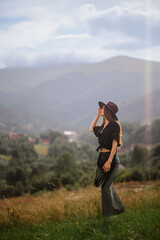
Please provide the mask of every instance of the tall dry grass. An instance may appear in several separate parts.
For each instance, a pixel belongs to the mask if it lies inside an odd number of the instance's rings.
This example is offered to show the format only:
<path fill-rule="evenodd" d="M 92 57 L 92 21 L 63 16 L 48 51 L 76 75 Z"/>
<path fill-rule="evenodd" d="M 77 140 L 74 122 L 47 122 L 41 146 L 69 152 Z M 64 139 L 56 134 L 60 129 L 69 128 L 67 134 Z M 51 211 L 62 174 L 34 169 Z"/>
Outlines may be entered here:
<path fill-rule="evenodd" d="M 87 187 L 76 191 L 72 191 L 68 192 L 65 188 L 62 188 L 53 192 L 47 192 L 39 196 L 27 195 L 21 197 L 6 199 L 0 201 L 0 224 L 8 225 L 13 222 L 20 223 L 39 223 L 51 221 L 56 221 L 70 218 L 74 217 L 85 216 L 95 216 L 101 214 L 101 195 L 100 188 L 96 188 L 92 186 Z M 160 180 L 155 182 L 143 182 L 117 183 L 113 185 L 124 205 L 126 210 L 135 208 L 140 207 L 147 207 L 156 200 L 160 199 Z"/>

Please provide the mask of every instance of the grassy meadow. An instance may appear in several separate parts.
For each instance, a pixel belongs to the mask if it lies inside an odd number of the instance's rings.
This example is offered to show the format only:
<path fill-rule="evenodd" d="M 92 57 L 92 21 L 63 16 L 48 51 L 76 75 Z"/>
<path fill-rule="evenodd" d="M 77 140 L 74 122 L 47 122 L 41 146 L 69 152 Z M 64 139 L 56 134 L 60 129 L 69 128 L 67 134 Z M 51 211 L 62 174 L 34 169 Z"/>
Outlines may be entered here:
<path fill-rule="evenodd" d="M 40 155 L 46 155 L 48 152 L 49 145 L 41 144 L 35 144 L 34 147 L 35 151 Z"/>
<path fill-rule="evenodd" d="M 0 154 L 0 159 L 3 159 L 3 161 L 9 161 L 11 157 L 9 156 L 5 156 L 7 155 Z"/>
<path fill-rule="evenodd" d="M 125 207 L 125 213 L 112 217 L 101 217 L 101 195 L 100 188 L 96 188 L 91 186 L 75 191 L 67 191 L 66 189 L 62 188 L 53 192 L 48 192 L 37 195 L 26 195 L 21 197 L 6 199 L 0 201 L 0 239 L 33 239 L 100 239 L 113 239 L 117 240 L 123 239 L 152 240 L 150 239 L 158 240 L 160 236 L 160 181 L 150 181 L 146 182 L 135 182 L 113 183 L 114 187 Z"/>

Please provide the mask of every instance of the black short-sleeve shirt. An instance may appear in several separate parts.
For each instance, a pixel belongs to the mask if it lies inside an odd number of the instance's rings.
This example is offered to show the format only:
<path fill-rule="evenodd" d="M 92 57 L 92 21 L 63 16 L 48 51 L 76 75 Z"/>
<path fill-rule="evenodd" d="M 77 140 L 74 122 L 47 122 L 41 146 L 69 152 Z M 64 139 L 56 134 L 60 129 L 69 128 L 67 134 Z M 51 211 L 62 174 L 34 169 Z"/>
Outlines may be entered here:
<path fill-rule="evenodd" d="M 112 148 L 112 143 L 114 138 L 117 142 L 117 146 L 120 146 L 119 138 L 120 128 L 119 124 L 115 121 L 110 121 L 105 127 L 103 130 L 104 125 L 103 123 L 101 126 L 97 126 L 93 127 L 93 131 L 96 136 L 97 138 L 98 136 L 99 148 L 98 146 L 97 150 L 101 148 L 105 148 L 111 150 Z M 102 128 L 103 129 L 102 134 L 101 132 Z"/>

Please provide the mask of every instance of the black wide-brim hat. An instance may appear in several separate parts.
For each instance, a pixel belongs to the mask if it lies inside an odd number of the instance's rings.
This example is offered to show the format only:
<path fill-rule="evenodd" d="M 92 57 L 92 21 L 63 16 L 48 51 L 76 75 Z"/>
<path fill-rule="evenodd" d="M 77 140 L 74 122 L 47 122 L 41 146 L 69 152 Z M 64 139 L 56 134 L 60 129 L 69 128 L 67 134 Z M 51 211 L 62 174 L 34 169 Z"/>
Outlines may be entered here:
<path fill-rule="evenodd" d="M 117 118 L 116 114 L 118 111 L 118 107 L 115 103 L 111 102 L 106 103 L 106 104 L 100 101 L 98 103 L 100 108 L 102 109 L 103 107 L 104 106 L 108 108 L 114 116 L 116 120 L 118 120 L 118 116 Z"/>

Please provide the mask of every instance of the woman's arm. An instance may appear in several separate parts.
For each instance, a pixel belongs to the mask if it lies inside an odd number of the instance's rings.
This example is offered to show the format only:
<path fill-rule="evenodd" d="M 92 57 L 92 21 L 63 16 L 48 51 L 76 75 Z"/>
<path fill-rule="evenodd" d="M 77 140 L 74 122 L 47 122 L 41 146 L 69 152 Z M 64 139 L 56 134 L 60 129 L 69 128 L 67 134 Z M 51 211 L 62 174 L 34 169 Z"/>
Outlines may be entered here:
<path fill-rule="evenodd" d="M 111 165 L 111 163 L 116 152 L 117 146 L 117 142 L 114 138 L 112 145 L 112 147 L 110 155 L 107 161 L 103 166 L 102 168 L 105 172 L 110 171 Z"/>
<path fill-rule="evenodd" d="M 100 112 L 101 110 L 102 109 L 98 108 L 96 117 L 94 119 L 90 126 L 89 131 L 93 132 L 91 131 L 93 131 L 93 127 L 96 126 L 100 116 Z"/>

